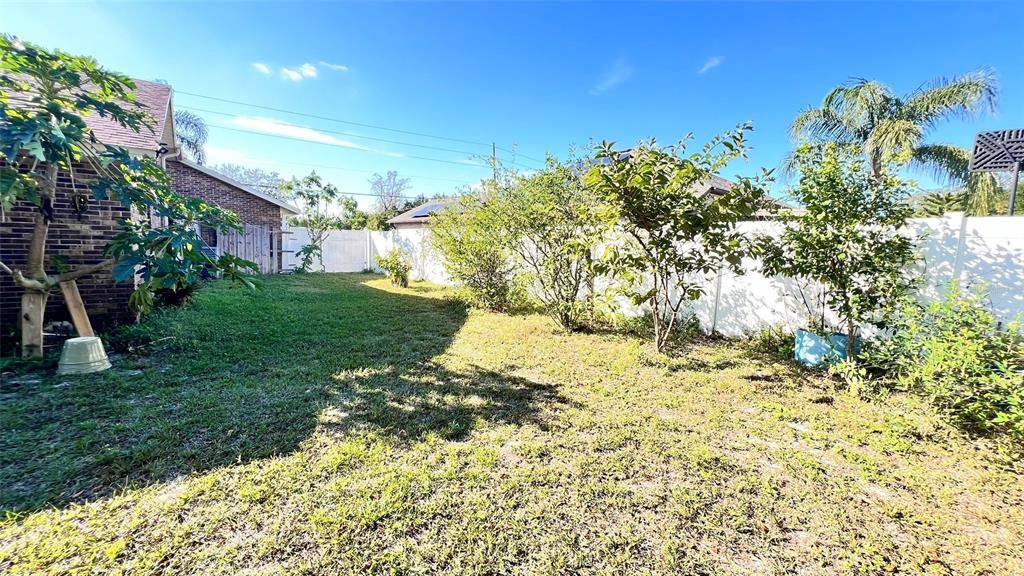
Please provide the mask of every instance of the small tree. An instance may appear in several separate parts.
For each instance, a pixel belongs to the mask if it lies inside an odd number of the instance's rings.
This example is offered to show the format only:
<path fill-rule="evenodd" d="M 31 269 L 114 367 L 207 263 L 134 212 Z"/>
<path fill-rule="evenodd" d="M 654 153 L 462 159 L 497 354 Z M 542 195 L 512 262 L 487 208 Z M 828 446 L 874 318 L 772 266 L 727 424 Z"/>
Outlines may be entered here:
<path fill-rule="evenodd" d="M 491 199 L 491 209 L 496 211 L 504 233 L 498 236 L 517 257 L 518 262 L 527 270 L 535 293 L 549 315 L 566 330 L 576 330 L 584 326 L 588 318 L 592 320 L 594 297 L 593 287 L 596 269 L 595 249 L 608 227 L 600 204 L 593 193 L 584 186 L 579 163 L 571 160 L 564 164 L 549 156 L 545 169 L 528 177 L 505 179 L 509 184 Z"/>
<path fill-rule="evenodd" d="M 202 253 L 196 225 L 201 224 L 224 231 L 241 228 L 237 216 L 197 199 L 186 199 L 172 192 L 167 175 L 153 157 L 131 155 L 127 150 L 98 143 L 84 119 L 94 114 L 133 130 L 151 130 L 151 118 L 134 100 L 132 79 L 103 69 L 92 59 L 46 50 L 0 34 L 0 212 L 5 213 L 21 202 L 33 205 L 33 228 L 24 269 L 17 269 L 0 262 L 0 270 L 10 275 L 23 292 L 21 316 L 22 352 L 26 355 L 41 356 L 43 318 L 48 295 L 60 284 L 112 267 L 116 281 L 141 280 L 129 302 L 135 310 L 146 310 L 153 304 L 153 293 L 159 289 L 175 289 L 198 280 L 203 270 L 217 270 L 252 287 L 244 272 L 257 269 L 253 263 L 227 255 L 215 260 Z M 74 191 L 70 202 L 86 218 L 90 197 L 118 200 L 133 213 L 107 248 L 108 259 L 89 265 L 68 268 L 65 258 L 54 258 L 57 275 L 46 273 L 47 236 L 53 219 L 59 172 L 68 173 Z M 169 223 L 156 229 L 146 214 L 164 217 Z M 75 171 L 83 165 L 96 175 L 87 177 Z"/>
<path fill-rule="evenodd" d="M 521 299 L 520 287 L 517 278 L 518 272 L 508 240 L 505 236 L 507 230 L 495 202 L 495 186 L 489 182 L 486 191 L 480 194 L 465 195 L 459 201 L 431 215 L 430 237 L 432 246 L 438 250 L 443 257 L 445 268 L 449 275 L 466 290 L 473 304 L 492 310 L 506 310 L 515 306 Z"/>
<path fill-rule="evenodd" d="M 882 171 L 877 177 L 870 174 L 858 149 L 834 144 L 801 146 L 794 155 L 794 164 L 800 175 L 799 183 L 791 192 L 794 201 L 804 207 L 802 212 L 783 212 L 779 216 L 784 228 L 781 238 L 769 245 L 764 258 L 764 272 L 815 281 L 824 287 L 826 304 L 837 313 L 845 327 L 848 340 L 846 357 L 853 360 L 853 347 L 859 323 L 884 323 L 886 310 L 911 288 L 910 264 L 915 260 L 914 240 L 907 232 L 907 220 L 914 210 L 908 201 L 911 190 L 905 182 Z"/>
<path fill-rule="evenodd" d="M 725 266 L 740 274 L 742 258 L 750 253 L 753 243 L 735 229 L 737 222 L 750 217 L 762 204 L 764 193 L 759 180 L 742 178 L 727 190 L 711 191 L 712 176 L 734 159 L 745 157 L 744 133 L 750 126 L 744 125 L 713 139 L 697 154 L 685 156 L 685 141 L 660 149 L 652 139 L 628 151 L 617 150 L 612 143 L 604 142 L 596 148 L 596 164 L 586 175 L 586 182 L 610 209 L 605 217 L 622 232 L 621 241 L 609 243 L 602 266 L 620 282 L 619 289 L 637 305 L 649 306 L 653 319 L 655 344 L 658 351 L 664 350 L 671 337 L 683 304 L 704 295 L 701 278 Z"/>
<path fill-rule="evenodd" d="M 350 197 L 343 196 L 334 185 L 325 182 L 314 171 L 301 180 L 294 178 L 281 185 L 281 194 L 300 199 L 303 204 L 303 214 L 290 219 L 290 225 L 306 228 L 310 239 L 297 253 L 301 261 L 298 271 L 307 272 L 311 269 L 314 258 L 319 262 L 321 271 L 325 271 L 323 260 L 323 244 L 333 231 L 351 227 L 350 223 L 356 210 L 356 201 Z"/>

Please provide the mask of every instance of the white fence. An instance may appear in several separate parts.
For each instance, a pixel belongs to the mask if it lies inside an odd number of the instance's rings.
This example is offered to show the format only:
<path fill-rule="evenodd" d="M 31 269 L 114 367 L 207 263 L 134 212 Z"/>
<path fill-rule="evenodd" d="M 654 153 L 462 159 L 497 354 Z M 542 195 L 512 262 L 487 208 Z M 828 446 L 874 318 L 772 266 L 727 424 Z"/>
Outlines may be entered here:
<path fill-rule="evenodd" d="M 939 298 L 952 280 L 985 286 L 994 310 L 1004 322 L 1024 313 L 1024 217 L 965 218 L 961 213 L 951 213 L 942 218 L 913 219 L 912 230 L 926 236 L 921 243 L 923 285 L 921 293 L 923 300 Z M 704 328 L 730 336 L 740 336 L 778 325 L 793 329 L 806 325 L 808 313 L 802 299 L 814 302 L 818 290 L 786 278 L 764 276 L 758 270 L 758 262 L 752 261 L 745 264 L 746 273 L 742 275 L 727 273 L 702 279 L 706 296 L 689 306 Z M 448 282 L 440 257 L 429 247 L 426 228 L 380 232 L 345 231 L 333 233 L 324 246 L 324 263 L 329 272 L 349 272 L 373 268 L 373 258 L 398 245 L 413 259 L 412 279 L 444 283 Z M 296 250 L 306 242 L 305 229 L 293 228 L 286 241 L 284 269 L 294 268 L 295 258 L 289 250 Z M 746 222 L 740 228 L 751 233 L 778 234 L 781 230 L 780 224 L 772 222 Z M 637 312 L 623 305 L 624 312 Z"/>
<path fill-rule="evenodd" d="M 386 253 L 395 247 L 399 247 L 411 258 L 413 265 L 410 275 L 412 280 L 425 280 L 442 284 L 448 283 L 449 279 L 443 268 L 442 261 L 430 248 L 425 227 L 385 231 L 351 230 L 335 231 L 329 235 L 323 246 L 323 267 L 329 272 L 357 272 L 365 270 L 380 270 L 375 264 L 375 258 Z M 293 227 L 288 230 L 285 236 L 283 255 L 283 270 L 292 270 L 298 266 L 297 251 L 310 240 L 306 228 Z"/>

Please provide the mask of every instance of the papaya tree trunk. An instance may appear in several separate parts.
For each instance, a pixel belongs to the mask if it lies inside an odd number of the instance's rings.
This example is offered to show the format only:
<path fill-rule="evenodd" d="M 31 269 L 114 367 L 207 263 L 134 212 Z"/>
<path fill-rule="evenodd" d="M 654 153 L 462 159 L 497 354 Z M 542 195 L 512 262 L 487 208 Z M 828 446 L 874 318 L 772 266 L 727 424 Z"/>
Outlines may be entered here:
<path fill-rule="evenodd" d="M 22 355 L 26 357 L 43 357 L 43 326 L 46 302 L 48 297 L 47 278 L 44 266 L 46 241 L 50 224 L 58 174 L 58 166 L 52 162 L 47 165 L 41 179 L 40 194 L 40 207 L 35 211 L 33 221 L 33 232 L 29 246 L 25 278 L 38 282 L 39 288 L 23 285 L 24 292 L 22 296 L 20 317 L 22 349 Z"/>
<path fill-rule="evenodd" d="M 846 354 L 846 360 L 851 362 L 855 360 L 854 347 L 855 342 L 854 340 L 856 332 L 856 326 L 854 320 L 851 318 L 847 318 L 847 331 Z"/>

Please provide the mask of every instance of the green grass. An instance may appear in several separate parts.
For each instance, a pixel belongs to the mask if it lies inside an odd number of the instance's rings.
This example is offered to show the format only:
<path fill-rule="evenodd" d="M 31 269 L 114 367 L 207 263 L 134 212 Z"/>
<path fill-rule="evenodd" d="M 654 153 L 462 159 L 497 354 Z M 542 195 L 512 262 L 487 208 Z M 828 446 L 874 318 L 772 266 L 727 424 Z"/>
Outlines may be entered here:
<path fill-rule="evenodd" d="M 680 358 L 659 357 L 643 341 L 618 334 L 562 334 L 544 316 L 507 316 L 467 310 L 431 286 L 394 289 L 377 275 L 308 275 L 270 278 L 259 294 L 218 284 L 202 291 L 194 306 L 158 315 L 133 330 L 154 339 L 145 356 L 124 358 L 107 374 L 4 386 L 0 399 L 0 506 L 10 512 L 0 526 L 0 572 L 9 574 L 73 573 L 256 574 L 378 573 L 527 574 L 1024 574 L 1024 479 L 994 463 L 986 447 L 943 425 L 923 403 L 903 395 L 869 403 L 831 390 L 827 383 L 758 356 L 745 345 L 723 342 L 694 344 Z"/>

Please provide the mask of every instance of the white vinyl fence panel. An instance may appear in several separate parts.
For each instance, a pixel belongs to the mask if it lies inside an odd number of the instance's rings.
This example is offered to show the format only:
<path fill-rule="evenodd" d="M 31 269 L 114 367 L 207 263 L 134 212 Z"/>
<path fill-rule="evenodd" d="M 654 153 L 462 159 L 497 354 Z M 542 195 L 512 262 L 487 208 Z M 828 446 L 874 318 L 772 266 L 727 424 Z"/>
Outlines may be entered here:
<path fill-rule="evenodd" d="M 941 298 L 954 278 L 962 283 L 984 287 L 989 293 L 993 309 L 1004 322 L 1024 314 L 1024 217 L 985 217 L 967 218 L 957 212 L 941 218 L 912 219 L 912 233 L 923 235 L 919 250 L 922 260 L 919 272 L 924 277 L 920 297 L 924 302 Z M 707 295 L 689 305 L 688 312 L 694 314 L 706 330 L 713 330 L 727 336 L 744 336 L 772 326 L 794 329 L 808 324 L 808 310 L 805 299 L 815 310 L 821 287 L 804 285 L 791 279 L 761 275 L 758 261 L 746 261 L 742 276 L 727 272 L 700 279 Z M 333 233 L 324 246 L 324 262 L 328 272 L 353 272 L 375 267 L 374 258 L 397 246 L 404 250 L 414 264 L 410 279 L 445 284 L 450 282 L 440 257 L 430 245 L 428 228 L 416 228 L 385 231 L 343 231 Z M 291 228 L 292 234 L 286 237 L 285 269 L 294 268 L 296 259 L 290 250 L 296 250 L 309 240 L 303 228 Z M 782 226 L 775 222 L 744 222 L 739 227 L 750 234 L 779 235 Z M 623 313 L 635 314 L 641 311 L 622 301 Z M 834 324 L 836 315 L 829 313 L 825 318 Z"/>

